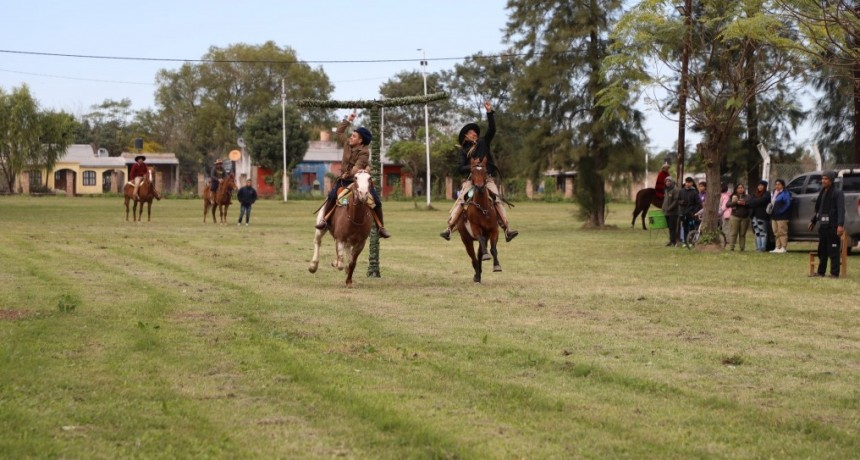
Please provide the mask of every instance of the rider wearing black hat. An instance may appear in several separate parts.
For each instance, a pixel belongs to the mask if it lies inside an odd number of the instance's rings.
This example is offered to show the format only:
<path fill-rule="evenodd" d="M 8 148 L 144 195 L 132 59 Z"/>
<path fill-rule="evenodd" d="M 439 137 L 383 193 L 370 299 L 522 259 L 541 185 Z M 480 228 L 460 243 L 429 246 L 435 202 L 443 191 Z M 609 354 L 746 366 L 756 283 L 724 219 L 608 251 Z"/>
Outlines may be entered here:
<path fill-rule="evenodd" d="M 357 115 L 353 112 L 341 122 L 336 131 L 338 138 L 344 145 L 341 166 L 342 173 L 332 188 L 323 207 L 318 214 L 316 228 L 321 230 L 325 228 L 327 224 L 326 218 L 337 200 L 337 191 L 339 187 L 345 187 L 353 183 L 355 174 L 361 170 L 366 170 L 369 166 L 370 151 L 368 147 L 372 140 L 372 134 L 366 127 L 360 127 L 354 130 L 350 136 L 345 135 L 346 130 Z M 376 218 L 378 235 L 386 239 L 391 236 L 384 226 L 382 203 L 375 187 L 371 186 L 369 191 L 375 202 L 374 213 Z"/>
<path fill-rule="evenodd" d="M 484 104 L 488 121 L 488 130 L 484 136 L 480 138 L 480 127 L 475 123 L 470 123 L 464 126 L 459 133 L 458 140 L 461 147 L 459 153 L 459 172 L 468 176 L 462 185 L 461 190 L 454 205 L 451 210 L 447 228 L 439 235 L 448 241 L 462 211 L 465 194 L 473 187 L 468 177 L 471 170 L 470 159 L 476 159 L 480 160 L 486 158 L 488 171 L 490 175 L 487 182 L 487 186 L 495 197 L 495 205 L 499 219 L 500 226 L 504 229 L 506 241 L 510 241 L 518 235 L 518 231 L 510 229 L 503 204 L 500 198 L 498 189 L 492 176 L 498 173 L 490 148 L 495 132 L 494 112 L 491 104 L 487 100 Z"/>
<path fill-rule="evenodd" d="M 145 163 L 146 157 L 143 155 L 139 155 L 134 158 L 135 162 L 132 166 L 129 172 L 129 181 L 133 183 L 134 188 L 133 195 L 134 199 L 139 201 L 138 190 L 141 182 L 149 173 L 147 165 Z M 156 198 L 160 200 L 162 196 L 153 188 L 153 192 Z"/>

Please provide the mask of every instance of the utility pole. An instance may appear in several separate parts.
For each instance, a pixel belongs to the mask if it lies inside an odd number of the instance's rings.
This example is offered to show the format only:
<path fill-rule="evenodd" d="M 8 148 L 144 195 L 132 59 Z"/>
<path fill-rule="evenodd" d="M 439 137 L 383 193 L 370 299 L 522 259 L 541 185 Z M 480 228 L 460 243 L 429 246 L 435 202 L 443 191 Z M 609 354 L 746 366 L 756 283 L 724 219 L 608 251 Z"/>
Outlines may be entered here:
<path fill-rule="evenodd" d="M 425 117 L 425 140 L 426 162 L 426 181 L 425 185 L 426 195 L 426 205 L 429 210 L 431 207 L 431 190 L 430 183 L 431 179 L 430 158 L 429 129 L 429 106 L 425 103 L 424 107 Z M 422 69 L 424 92 L 424 96 L 427 97 L 427 88 L 426 67 L 428 63 L 426 59 L 426 51 L 422 49 L 417 50 L 422 52 L 422 59 L 420 62 Z"/>

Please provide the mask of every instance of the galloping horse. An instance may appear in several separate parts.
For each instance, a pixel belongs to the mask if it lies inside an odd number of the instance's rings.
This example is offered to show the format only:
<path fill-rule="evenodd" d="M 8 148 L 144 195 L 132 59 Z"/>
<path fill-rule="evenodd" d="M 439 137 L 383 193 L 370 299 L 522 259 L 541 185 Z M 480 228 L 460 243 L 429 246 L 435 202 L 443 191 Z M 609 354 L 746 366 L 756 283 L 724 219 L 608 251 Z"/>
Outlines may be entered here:
<path fill-rule="evenodd" d="M 128 181 L 124 187 L 124 201 L 126 212 L 126 221 L 128 221 L 129 213 L 129 201 L 133 201 L 132 216 L 134 222 L 138 222 L 142 220 L 142 215 L 145 202 L 147 206 L 148 223 L 151 219 L 151 207 L 153 199 L 156 195 L 154 186 L 152 182 L 152 172 L 150 169 L 145 177 L 144 176 L 138 189 L 138 199 L 134 197 L 134 184 Z M 140 207 L 138 212 L 138 203 Z"/>
<path fill-rule="evenodd" d="M 642 226 L 643 230 L 647 230 L 645 223 L 645 219 L 648 209 L 652 205 L 658 208 L 662 208 L 662 200 L 657 197 L 655 188 L 645 188 L 637 192 L 631 225 L 631 227 L 635 226 L 636 217 L 641 213 Z"/>
<path fill-rule="evenodd" d="M 499 234 L 498 225 L 498 217 L 493 197 L 486 186 L 488 178 L 487 162 L 485 158 L 481 161 L 473 159 L 471 163 L 471 180 L 473 188 L 467 194 L 465 203 L 466 209 L 458 223 L 458 230 L 467 252 L 471 259 L 475 274 L 472 280 L 476 283 L 481 283 L 482 265 L 482 260 L 488 252 L 493 256 L 494 272 L 502 271 L 497 255 L 497 243 Z M 479 249 L 476 254 L 474 244 L 477 240 Z"/>
<path fill-rule="evenodd" d="M 211 201 L 212 193 L 209 186 L 205 187 L 203 195 L 204 203 L 204 224 L 211 206 L 211 210 L 213 223 L 217 224 L 215 212 L 218 208 L 220 216 L 220 221 L 223 225 L 227 223 L 227 211 L 231 203 L 232 193 L 238 188 L 236 183 L 234 174 L 231 172 L 227 177 L 221 180 L 215 193 L 215 204 L 213 205 Z"/>
<path fill-rule="evenodd" d="M 308 269 L 312 273 L 316 273 L 319 262 L 319 253 L 321 241 L 326 232 L 330 230 L 335 241 L 336 257 L 331 265 L 339 270 L 343 270 L 345 256 L 348 262 L 347 269 L 346 287 L 352 287 L 352 278 L 357 259 L 364 247 L 374 221 L 371 208 L 366 204 L 370 196 L 371 181 L 369 172 L 360 169 L 355 175 L 354 182 L 347 188 L 348 194 L 338 193 L 339 198 L 332 214 L 330 227 L 323 229 L 317 229 L 314 236 L 314 249 L 313 256 Z M 324 208 L 318 212 L 326 212 Z"/>

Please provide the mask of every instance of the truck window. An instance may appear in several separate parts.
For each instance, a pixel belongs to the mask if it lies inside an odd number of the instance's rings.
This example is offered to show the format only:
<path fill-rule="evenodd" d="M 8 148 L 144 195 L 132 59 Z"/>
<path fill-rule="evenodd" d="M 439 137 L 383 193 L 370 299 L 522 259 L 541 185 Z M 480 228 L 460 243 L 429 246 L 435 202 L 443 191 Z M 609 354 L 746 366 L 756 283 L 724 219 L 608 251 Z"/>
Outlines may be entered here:
<path fill-rule="evenodd" d="M 821 177 L 820 173 L 815 175 L 810 175 L 805 191 L 806 194 L 817 193 L 821 190 Z"/>
<path fill-rule="evenodd" d="M 802 190 L 806 177 L 807 176 L 800 176 L 795 178 L 786 186 L 786 190 L 787 190 L 793 194 L 800 194 Z"/>
<path fill-rule="evenodd" d="M 860 192 L 860 175 L 844 175 L 842 178 L 842 188 L 843 192 Z"/>

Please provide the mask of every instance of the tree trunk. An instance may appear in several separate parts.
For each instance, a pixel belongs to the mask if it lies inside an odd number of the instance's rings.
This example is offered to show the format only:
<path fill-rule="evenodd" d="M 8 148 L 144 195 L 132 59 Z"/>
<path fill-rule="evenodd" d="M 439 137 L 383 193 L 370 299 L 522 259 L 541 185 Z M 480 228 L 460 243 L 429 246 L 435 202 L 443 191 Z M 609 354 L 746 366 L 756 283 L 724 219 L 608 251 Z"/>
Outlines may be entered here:
<path fill-rule="evenodd" d="M 851 162 L 855 164 L 860 164 L 860 64 L 854 66 L 854 69 L 852 70 L 854 83 L 853 90 L 853 104 L 854 108 L 853 121 L 853 153 Z"/>
<path fill-rule="evenodd" d="M 754 165 L 757 165 L 760 157 L 757 147 L 759 143 L 758 123 L 759 123 L 757 100 L 757 96 L 752 96 L 746 105 L 747 138 L 746 145 L 746 162 L 747 168 L 746 172 L 748 188 L 752 189 L 754 185 L 760 180 L 762 176 Z M 746 86 L 751 88 L 755 86 L 755 54 L 753 45 L 748 41 L 746 45 L 746 50 L 744 54 L 745 76 Z"/>

